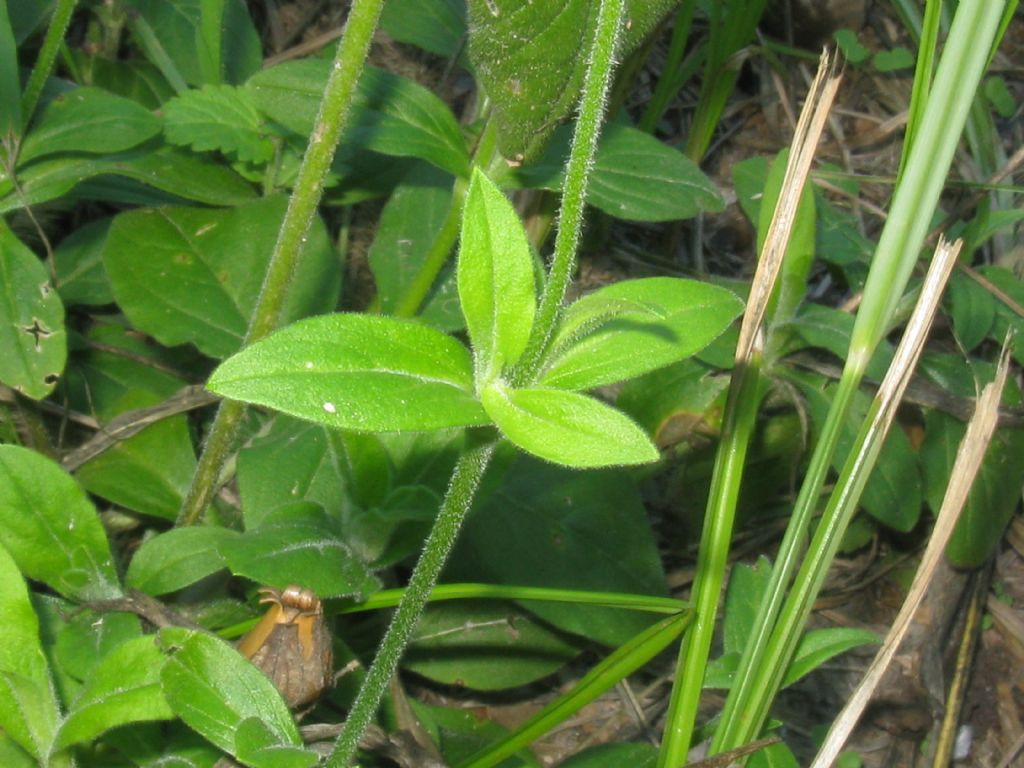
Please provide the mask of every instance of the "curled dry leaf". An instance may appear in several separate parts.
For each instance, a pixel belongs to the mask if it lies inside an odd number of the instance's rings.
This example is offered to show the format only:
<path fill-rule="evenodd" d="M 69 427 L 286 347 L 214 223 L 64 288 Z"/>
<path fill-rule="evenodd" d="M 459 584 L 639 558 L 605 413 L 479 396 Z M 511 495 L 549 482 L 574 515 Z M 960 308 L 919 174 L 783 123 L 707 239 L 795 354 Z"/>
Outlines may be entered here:
<path fill-rule="evenodd" d="M 283 590 L 266 587 L 259 590 L 262 604 L 268 604 L 270 608 L 260 621 L 238 642 L 238 650 L 266 674 L 278 689 L 289 706 L 294 709 L 310 703 L 320 696 L 333 682 L 333 654 L 330 634 L 325 625 L 321 601 L 312 591 L 291 584 Z"/>

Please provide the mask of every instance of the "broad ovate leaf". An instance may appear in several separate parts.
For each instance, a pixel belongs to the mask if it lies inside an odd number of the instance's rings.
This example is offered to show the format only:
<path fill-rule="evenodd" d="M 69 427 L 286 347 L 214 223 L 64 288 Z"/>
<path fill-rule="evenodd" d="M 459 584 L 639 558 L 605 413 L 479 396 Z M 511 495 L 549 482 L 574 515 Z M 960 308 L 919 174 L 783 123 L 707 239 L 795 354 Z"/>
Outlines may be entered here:
<path fill-rule="evenodd" d="M 40 760 L 49 754 L 60 716 L 50 677 L 48 665 L 40 643 L 38 618 L 29 599 L 27 587 L 17 564 L 4 546 L 0 543 L 0 729 L 29 753 Z"/>
<path fill-rule="evenodd" d="M 549 361 L 540 379 L 544 386 L 575 390 L 587 389 L 635 377 L 693 355 L 719 336 L 732 322 L 742 309 L 742 302 L 728 290 L 707 283 L 675 278 L 660 277 L 625 281 L 607 286 L 580 299 L 567 309 Z M 608 321 L 594 325 L 590 320 L 603 312 Z M 608 307 L 615 308 L 614 314 L 606 311 Z"/>
<path fill-rule="evenodd" d="M 644 431 L 620 411 L 588 396 L 557 389 L 512 389 L 498 379 L 482 390 L 481 401 L 488 414 L 506 437 L 517 446 L 536 456 L 558 464 L 581 468 L 650 463 L 658 458 L 658 452 Z"/>
<path fill-rule="evenodd" d="M 0 381 L 27 396 L 39 401 L 53 390 L 64 367 L 67 351 L 63 306 L 42 263 L 16 236 L 4 223 L 0 220 L 0 351 Z"/>
<path fill-rule="evenodd" d="M 134 325 L 168 346 L 191 342 L 210 357 L 223 358 L 239 349 L 256 302 L 287 203 L 285 197 L 270 197 L 232 209 L 177 207 L 135 210 L 119 215 L 113 223 L 104 248 L 104 261 L 117 301 Z M 284 322 L 335 307 L 340 281 L 338 265 L 322 222 L 316 219 L 306 242 L 283 315 Z"/>
<path fill-rule="evenodd" d="M 43 455 L 18 446 L 0 445 L 0 541 L 26 576 L 45 583 L 61 594 L 77 600 L 85 600 L 115 597 L 121 593 L 108 542 L 96 510 L 79 485 L 57 464 Z"/>
<path fill-rule="evenodd" d="M 302 742 L 290 711 L 271 681 L 227 642 L 206 633 L 175 628 L 167 628 L 160 631 L 159 640 L 168 656 L 160 673 L 163 692 L 172 710 L 188 725 L 218 747 L 235 755 L 237 734 L 248 718 L 257 718 L 264 724 L 278 744 L 288 747 L 301 747 Z"/>
<path fill-rule="evenodd" d="M 355 314 L 337 314 L 312 318 L 294 324 L 250 346 L 224 362 L 209 379 L 209 389 L 230 398 L 266 406 L 300 418 L 334 427 L 363 431 L 385 431 L 426 430 L 487 424 L 489 420 L 474 395 L 472 367 L 468 351 L 455 339 L 415 321 Z"/>
<path fill-rule="evenodd" d="M 531 331 L 536 304 L 533 267 L 526 235 L 514 210 L 502 193 L 478 168 L 474 170 L 464 207 L 460 250 L 457 269 L 459 297 L 475 355 L 477 381 L 482 384 L 499 375 L 504 368 L 515 363 L 524 350 Z"/>

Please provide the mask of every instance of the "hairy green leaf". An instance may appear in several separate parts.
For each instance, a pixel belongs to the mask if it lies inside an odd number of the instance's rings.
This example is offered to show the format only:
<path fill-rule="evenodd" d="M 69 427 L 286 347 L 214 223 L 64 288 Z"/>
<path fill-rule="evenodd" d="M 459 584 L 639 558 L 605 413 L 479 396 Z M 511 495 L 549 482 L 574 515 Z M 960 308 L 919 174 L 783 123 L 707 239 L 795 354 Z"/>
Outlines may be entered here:
<path fill-rule="evenodd" d="M 645 278 L 612 284 L 578 300 L 566 310 L 563 326 L 553 345 L 553 354 L 541 377 L 541 384 L 567 389 L 586 389 L 634 377 L 677 361 L 700 351 L 724 331 L 741 311 L 742 304 L 731 292 L 710 284 L 675 278 Z M 607 322 L 594 327 L 578 322 L 579 317 L 590 317 L 613 301 L 621 310 L 607 316 Z M 573 337 L 581 326 L 586 331 L 578 338 Z M 628 309 L 631 303 L 641 308 L 634 311 Z"/>
<path fill-rule="evenodd" d="M 311 318 L 292 325 L 248 347 L 222 364 L 207 383 L 211 390 L 231 398 L 267 406 L 292 415 L 329 426 L 365 431 L 423 430 L 487 424 L 489 420 L 474 395 L 471 364 L 467 350 L 453 338 L 413 321 L 353 314 L 338 314 Z"/>
<path fill-rule="evenodd" d="M 531 332 L 536 305 L 533 265 L 526 235 L 512 206 L 497 187 L 478 169 L 474 169 L 464 207 L 460 250 L 457 269 L 459 296 L 473 348 L 477 384 L 481 387 L 517 361 L 525 348 Z"/>
<path fill-rule="evenodd" d="M 469 51 L 480 82 L 493 104 L 501 151 L 508 158 L 530 159 L 540 148 L 561 120 L 567 116 L 578 100 L 595 27 L 598 7 L 596 0 L 571 0 L 559 3 L 523 3 L 519 0 L 468 0 Z M 628 4 L 620 55 L 624 55 L 642 41 L 677 0 L 631 0 Z"/>
<path fill-rule="evenodd" d="M 648 463 L 658 458 L 658 452 L 647 436 L 633 421 L 617 410 L 588 396 L 557 389 L 510 389 L 498 380 L 481 391 L 481 401 L 488 414 L 511 442 L 531 454 L 556 463 L 579 468 Z"/>

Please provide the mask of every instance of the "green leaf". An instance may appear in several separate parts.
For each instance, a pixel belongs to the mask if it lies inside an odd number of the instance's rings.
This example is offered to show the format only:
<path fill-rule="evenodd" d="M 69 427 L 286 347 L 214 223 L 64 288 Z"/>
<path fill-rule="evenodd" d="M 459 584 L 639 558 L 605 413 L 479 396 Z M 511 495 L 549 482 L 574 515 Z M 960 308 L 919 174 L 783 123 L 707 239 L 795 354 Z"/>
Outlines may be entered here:
<path fill-rule="evenodd" d="M 530 683 L 555 672 L 578 653 L 578 647 L 563 636 L 539 623 L 521 608 L 490 601 L 467 601 L 459 600 L 428 607 L 417 625 L 415 634 L 402 662 L 402 667 L 439 683 L 483 691 L 503 690 Z"/>
<path fill-rule="evenodd" d="M 452 204 L 452 176 L 430 165 L 417 162 L 389 197 L 381 213 L 367 258 L 375 280 L 382 313 L 391 314 L 424 266 L 428 252 L 442 228 Z M 454 269 L 441 274 L 434 290 L 419 313 L 421 319 L 444 331 L 462 330 L 464 324 L 456 291 Z"/>
<path fill-rule="evenodd" d="M 205 48 L 201 26 L 203 0 L 177 0 L 170 4 L 162 0 L 131 0 L 130 4 L 139 12 L 158 36 L 160 45 L 180 74 L 190 85 L 200 85 L 204 82 L 200 54 Z M 230 0 L 224 3 L 221 44 L 222 73 L 225 82 L 240 83 L 262 66 L 262 54 L 260 38 L 245 4 L 240 0 Z"/>
<path fill-rule="evenodd" d="M 639 221 L 665 221 L 691 218 L 701 211 L 721 211 L 725 203 L 715 184 L 683 153 L 632 127 L 619 124 L 604 125 L 587 188 L 587 203 L 616 218 Z M 554 190 L 560 189 L 572 133 L 571 126 L 564 126 L 556 131 L 542 157 L 530 165 L 507 172 L 501 180 L 513 186 Z"/>
<path fill-rule="evenodd" d="M 800 639 L 792 661 L 787 669 L 782 685 L 787 686 L 794 683 L 839 654 L 860 646 L 880 643 L 877 634 L 869 630 L 850 627 L 831 627 L 833 628 L 811 630 L 805 633 Z"/>
<path fill-rule="evenodd" d="M 870 50 L 863 45 L 859 40 L 856 33 L 849 29 L 838 29 L 833 32 L 833 37 L 844 57 L 849 63 L 854 65 L 862 63 L 867 60 L 870 55 Z"/>
<path fill-rule="evenodd" d="M 694 358 L 690 358 L 633 379 L 624 385 L 616 400 L 616 406 L 636 421 L 652 436 L 659 447 L 671 446 L 697 435 L 713 432 L 718 428 L 717 421 L 728 380 Z"/>
<path fill-rule="evenodd" d="M 72 152 L 94 154 L 110 154 L 127 150 L 160 133 L 160 120 L 149 111 L 135 102 L 97 88 L 83 87 L 62 94 L 51 100 L 25 137 L 18 159 L 19 166 L 23 166 L 36 159 L 63 152 Z"/>
<path fill-rule="evenodd" d="M 177 516 L 195 470 L 196 460 L 186 415 L 176 415 L 159 420 L 127 439 L 116 442 L 99 455 L 77 468 L 76 477 L 86 490 L 133 511 L 173 521 Z M 160 397 L 139 391 L 132 391 L 113 406 L 118 412 L 155 405 L 161 401 Z"/>
<path fill-rule="evenodd" d="M 381 26 L 390 37 L 399 42 L 415 45 L 431 53 L 447 58 L 455 56 L 462 49 L 466 32 L 466 10 L 464 0 L 419 0 L 415 2 L 390 2 L 384 4 L 380 20 Z"/>
<path fill-rule="evenodd" d="M 0 170 L 0 214 L 36 205 L 67 195 L 74 189 L 72 197 L 116 202 L 139 203 L 140 191 L 112 183 L 101 185 L 97 182 L 83 185 L 88 180 L 106 176 L 121 177 L 185 199 L 212 205 L 233 205 L 253 200 L 256 196 L 253 188 L 231 169 L 175 148 L 162 148 L 155 151 L 131 151 L 125 154 L 101 157 L 65 156 L 43 159 L 18 173 L 19 189 L 15 189 L 11 178 Z M 166 195 L 161 195 L 162 201 L 167 201 Z"/>
<path fill-rule="evenodd" d="M 477 386 L 481 386 L 499 375 L 518 360 L 526 346 L 532 328 L 536 305 L 533 265 L 525 232 L 512 206 L 497 187 L 478 169 L 474 169 L 464 207 L 460 250 L 457 269 L 459 295 L 474 353 Z"/>
<path fill-rule="evenodd" d="M 79 68 L 88 65 L 91 69 L 91 85 L 129 99 L 149 109 L 156 109 L 175 93 L 173 89 L 157 68 L 144 59 L 139 58 L 117 61 L 95 56 L 90 56 L 80 49 L 74 49 L 70 51 L 72 59 Z"/>
<path fill-rule="evenodd" d="M 883 50 L 874 54 L 873 63 L 876 69 L 880 72 L 891 72 L 903 69 L 910 69 L 914 67 L 915 59 L 913 53 L 906 48 L 901 46 L 897 46 L 890 50 Z"/>
<path fill-rule="evenodd" d="M 226 567 L 226 563 L 220 552 L 220 547 L 241 534 L 229 529 L 212 526 L 193 526 L 172 529 L 147 540 L 133 556 L 126 575 L 126 585 L 155 596 L 173 592 L 188 586 Z"/>
<path fill-rule="evenodd" d="M 51 681 L 47 661 L 40 644 L 39 622 L 30 602 L 27 588 L 15 560 L 4 546 L 0 544 L 0 726 L 7 735 L 34 757 L 41 759 L 49 755 L 60 716 Z M 0 502 L 0 509 L 6 508 L 6 504 Z M 0 482 L 0 489 L 7 487 Z"/>
<path fill-rule="evenodd" d="M 221 545 L 221 553 L 235 574 L 245 576 L 259 583 L 283 588 L 291 584 L 298 584 L 312 590 L 322 597 L 354 596 L 361 600 L 379 588 L 379 583 L 341 537 L 336 526 L 317 505 L 306 502 L 298 502 L 280 508 L 263 519 L 259 526 L 237 537 L 226 538 Z"/>
<path fill-rule="evenodd" d="M 444 581 L 473 581 L 487 583 L 657 595 L 668 595 L 661 561 L 642 498 L 631 475 L 620 470 L 577 472 L 520 456 L 504 476 L 499 487 L 488 490 L 486 479 L 478 504 L 468 516 L 444 575 Z M 608 646 L 620 645 L 653 623 L 650 614 L 586 605 L 532 601 L 523 603 L 534 614 L 558 628 Z"/>
<path fill-rule="evenodd" d="M 378 507 L 362 510 L 355 510 L 342 527 L 344 538 L 360 558 L 376 569 L 395 564 L 419 552 L 441 505 L 441 495 L 426 487 L 406 485 L 397 488 Z"/>
<path fill-rule="evenodd" d="M 64 368 L 67 352 L 63 305 L 50 282 L 46 269 L 36 256 L 19 240 L 4 222 L 0 221 L 0 350 L 0 381 L 32 399 L 41 400 L 53 390 Z"/>
<path fill-rule="evenodd" d="M 108 732 L 103 736 L 102 743 L 116 750 L 119 757 L 133 765 L 149 768 L 214 768 L 218 760 L 224 756 L 221 751 L 179 721 L 168 723 L 154 722 L 136 724 L 129 728 L 121 728 Z"/>
<path fill-rule="evenodd" d="M 974 568 L 987 561 L 1002 538 L 1007 525 L 1017 508 L 1024 469 L 1024 429 L 999 429 L 994 435 L 946 550 L 947 557 L 958 568 Z M 920 450 L 929 506 L 937 513 L 947 486 L 959 444 L 966 426 L 952 417 L 933 410 L 926 417 L 925 441 Z"/>
<path fill-rule="evenodd" d="M 342 158 L 365 149 L 401 157 L 417 157 L 457 176 L 468 177 L 470 165 L 468 152 L 458 123 L 445 103 L 430 91 L 408 79 L 368 66 L 361 75 L 348 127 L 342 141 Z M 310 133 L 330 67 L 330 61 L 307 59 L 278 65 L 253 76 L 245 86 L 252 91 L 257 107 L 273 121 L 302 136 Z"/>
<path fill-rule="evenodd" d="M 563 325 L 569 334 L 560 331 L 553 345 L 554 351 L 541 377 L 543 385 L 567 389 L 586 389 L 634 377 L 677 361 L 700 351 L 725 330 L 742 309 L 742 303 L 729 291 L 706 283 L 674 278 L 646 278 L 612 284 L 578 300 L 566 310 Z M 579 316 L 589 316 L 609 302 L 629 302 L 643 308 L 635 311 L 624 311 L 608 318 L 607 322 L 577 338 L 571 338 Z"/>
<path fill-rule="evenodd" d="M 481 393 L 481 401 L 489 416 L 511 442 L 529 453 L 552 462 L 578 468 L 649 463 L 658 459 L 658 452 L 646 434 L 633 421 L 617 410 L 588 396 L 557 389 L 509 389 L 499 380 L 485 387 Z"/>
<path fill-rule="evenodd" d="M 0 763 L 8 768 L 38 768 L 39 762 L 26 751 L 18 745 L 16 741 L 7 733 L 0 731 Z"/>
<path fill-rule="evenodd" d="M 876 520 L 896 530 L 906 532 L 912 529 L 919 519 L 923 500 L 922 477 L 917 455 L 911 445 L 906 432 L 898 426 L 889 430 L 875 466 L 864 489 L 860 503 Z M 840 434 L 833 464 L 834 468 L 839 471 L 845 456 L 849 453 L 868 408 L 870 399 L 866 394 L 857 393 Z M 829 393 L 802 386 L 815 424 L 823 424 L 830 400 Z"/>
<path fill-rule="evenodd" d="M 0 541 L 27 577 L 44 582 L 59 593 L 77 600 L 103 599 L 117 596 L 121 593 L 106 536 L 95 509 L 76 482 L 57 464 L 40 454 L 18 446 L 0 445 Z"/>
<path fill-rule="evenodd" d="M 350 126 L 345 136 L 357 145 L 388 155 L 419 157 L 459 177 L 469 177 L 470 162 L 466 144 L 459 125 L 447 104 L 429 90 L 406 78 L 368 66 L 361 75 Z"/>
<path fill-rule="evenodd" d="M 350 461 L 343 448 L 341 435 L 322 426 L 292 419 L 285 416 L 276 416 L 269 430 L 255 438 L 239 452 L 237 478 L 246 528 L 256 528 L 270 512 L 286 504 L 301 501 L 315 502 L 330 514 L 341 516 L 351 505 L 345 468 Z M 383 466 L 386 481 L 388 468 Z"/>
<path fill-rule="evenodd" d="M 799 339 L 803 339 L 809 346 L 827 350 L 840 360 L 844 360 L 847 356 L 854 319 L 849 313 L 823 305 L 807 303 L 803 305 L 794 321 L 798 339 L 794 338 L 789 339 L 790 345 L 786 351 L 790 352 L 800 348 Z M 894 347 L 887 340 L 882 340 L 866 368 L 866 376 L 877 381 L 881 381 L 895 352 Z"/>
<path fill-rule="evenodd" d="M 950 315 L 958 342 L 965 351 L 971 351 L 987 337 L 994 324 L 996 313 L 996 302 L 994 296 L 976 281 L 958 271 L 954 271 L 949 282 L 949 299 L 951 307 Z"/>
<path fill-rule="evenodd" d="M 54 259 L 57 276 L 57 290 L 66 305 L 106 305 L 114 302 L 112 290 L 102 262 L 102 250 L 113 218 L 101 218 L 92 221 L 73 231 L 59 243 L 54 252 Z"/>
<path fill-rule="evenodd" d="M 238 732 L 248 718 L 259 718 L 280 745 L 300 747 L 303 743 L 287 706 L 269 679 L 231 646 L 217 637 L 200 632 L 170 628 L 159 631 L 159 640 L 169 655 L 160 673 L 164 694 L 173 711 L 188 725 L 224 751 L 235 754 Z"/>
<path fill-rule="evenodd" d="M 256 343 L 224 362 L 207 382 L 211 390 L 228 397 L 274 408 L 292 415 L 329 426 L 364 431 L 422 430 L 488 424 L 488 419 L 473 394 L 471 364 L 467 350 L 453 338 L 413 321 L 353 314 L 338 314 L 311 318 L 292 325 Z"/>
<path fill-rule="evenodd" d="M 653 745 L 642 743 L 610 743 L 588 748 L 559 764 L 559 768 L 655 768 L 658 754 L 657 750 Z"/>
<path fill-rule="evenodd" d="M 98 663 L 119 645 L 142 635 L 141 621 L 136 615 L 120 612 L 97 612 L 55 595 L 36 593 L 33 600 L 40 622 L 44 651 L 50 660 L 55 683 L 62 702 L 68 707 L 76 700 L 81 691 L 83 682 L 89 678 Z"/>
<path fill-rule="evenodd" d="M 163 399 L 169 398 L 187 384 L 167 371 L 173 369 L 180 360 L 168 350 L 148 342 L 137 333 L 119 324 L 92 326 L 71 356 L 64 382 L 70 407 L 85 412 L 96 413 L 100 419 L 107 420 L 119 414 L 119 408 L 132 400 L 134 390 L 141 390 Z"/>
<path fill-rule="evenodd" d="M 175 716 L 162 693 L 160 679 L 164 658 L 153 637 L 149 635 L 127 641 L 110 652 L 91 672 L 81 693 L 71 708 L 56 737 L 56 747 L 62 748 L 92 740 L 105 731 L 129 723 L 171 719 Z"/>
<path fill-rule="evenodd" d="M 669 221 L 692 218 L 702 212 L 721 212 L 726 202 L 716 186 L 691 159 L 678 150 L 661 142 L 649 134 L 627 126 L 610 124 L 603 130 L 587 192 L 587 202 L 616 218 L 637 221 Z"/>
<path fill-rule="evenodd" d="M 287 201 L 284 197 L 271 197 L 229 210 L 184 207 L 133 211 L 118 216 L 110 230 L 103 259 L 119 304 L 135 326 L 169 346 L 191 342 L 211 357 L 225 357 L 239 348 L 258 296 Z M 309 234 L 281 322 L 334 308 L 339 288 L 338 266 L 322 223 L 318 221 Z"/>
<path fill-rule="evenodd" d="M 236 756 L 243 764 L 260 768 L 309 768 L 319 762 L 320 756 L 314 752 L 290 745 L 280 744 L 273 733 L 261 719 L 250 717 L 242 722 L 236 732 Z"/>
<path fill-rule="evenodd" d="M 0 138 L 17 137 L 21 135 L 22 127 L 21 104 L 21 81 L 18 64 L 17 45 L 10 21 L 8 4 L 4 3 L 0 9 L 0 93 L 6 94 L 0 101 Z M 2 156 L 6 161 L 6 150 Z"/>
<path fill-rule="evenodd" d="M 273 157 L 274 145 L 268 138 L 250 91 L 227 85 L 205 85 L 200 89 L 186 91 L 171 100 L 164 106 L 165 130 L 168 141 L 179 146 L 187 146 L 197 151 L 216 150 L 245 162 L 265 163 Z"/>
<path fill-rule="evenodd" d="M 562 3 L 523 3 L 519 0 L 468 0 L 469 51 L 480 82 L 493 104 L 493 115 L 498 128 L 499 147 L 504 157 L 529 160 L 541 147 L 562 119 L 566 117 L 578 101 L 597 16 L 597 4 L 591 0 L 572 0 Z M 631 0 L 627 5 L 627 19 L 619 54 L 623 57 L 641 42 L 675 4 L 675 0 Z"/>
<path fill-rule="evenodd" d="M 771 576 L 771 562 L 762 555 L 754 565 L 739 562 L 732 568 L 726 592 L 723 626 L 723 649 L 725 653 L 741 653 L 754 628 L 754 623 Z"/>

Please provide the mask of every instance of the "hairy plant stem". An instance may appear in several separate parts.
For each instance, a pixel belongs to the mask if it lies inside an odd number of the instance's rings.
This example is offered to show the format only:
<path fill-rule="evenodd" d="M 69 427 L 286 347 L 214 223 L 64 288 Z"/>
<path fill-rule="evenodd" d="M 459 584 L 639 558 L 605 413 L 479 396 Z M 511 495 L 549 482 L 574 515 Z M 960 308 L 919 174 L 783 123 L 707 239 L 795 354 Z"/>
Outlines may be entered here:
<path fill-rule="evenodd" d="M 397 608 L 326 765 L 335 768 L 347 766 L 355 754 L 359 741 L 375 714 L 440 574 L 455 541 L 464 519 L 471 506 L 478 485 L 484 474 L 494 449 L 494 442 L 489 442 L 469 449 L 460 458 L 456 465 L 447 493 L 404 594 Z"/>
<path fill-rule="evenodd" d="M 600 5 L 595 34 L 583 85 L 579 112 L 563 183 L 561 205 L 552 261 L 529 342 L 521 360 L 513 375 L 513 384 L 520 386 L 530 383 L 535 376 L 555 330 L 564 297 L 573 272 L 582 225 L 589 174 L 592 166 L 615 63 L 615 56 L 624 10 L 624 0 L 603 0 Z"/>
<path fill-rule="evenodd" d="M 22 96 L 21 109 L 23 127 L 27 127 L 33 115 L 44 85 L 52 70 L 59 50 L 76 4 L 76 0 L 59 0 L 55 8 L 35 65 L 31 73 Z"/>
<path fill-rule="evenodd" d="M 276 327 L 299 257 L 322 195 L 324 181 L 349 114 L 359 76 L 362 71 L 384 0 L 356 0 L 353 4 L 333 63 L 310 139 L 268 267 L 244 343 L 251 343 L 267 335 Z M 240 402 L 224 401 L 219 408 L 178 520 L 178 525 L 190 525 L 199 521 L 213 497 L 221 470 L 233 446 L 244 408 Z"/>

